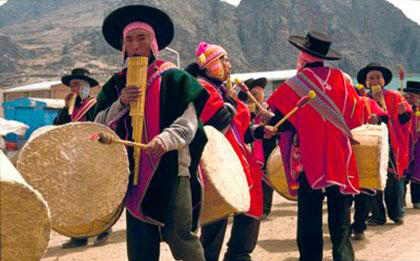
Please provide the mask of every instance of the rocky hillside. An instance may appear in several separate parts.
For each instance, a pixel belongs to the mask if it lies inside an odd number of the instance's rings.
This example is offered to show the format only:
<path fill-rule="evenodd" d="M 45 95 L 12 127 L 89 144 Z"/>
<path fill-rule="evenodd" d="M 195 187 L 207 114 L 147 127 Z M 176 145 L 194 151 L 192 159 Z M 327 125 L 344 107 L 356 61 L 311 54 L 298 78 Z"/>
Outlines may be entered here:
<path fill-rule="evenodd" d="M 0 34 L 7 36 L 0 38 L 0 46 L 15 46 L 19 52 L 5 52 L 0 48 L 1 63 L 0 68 L 1 86 L 6 86 L 46 79 L 57 78 L 75 66 L 87 66 L 100 81 L 105 81 L 109 74 L 116 70 L 120 61 L 120 55 L 106 44 L 101 33 L 101 25 L 105 16 L 117 6 L 142 3 L 159 7 L 167 11 L 174 21 L 176 29 L 176 35 L 171 47 L 180 52 L 182 67 L 194 60 L 194 52 L 198 42 L 203 40 L 225 46 L 237 72 L 284 69 L 294 68 L 297 51 L 287 41 L 287 37 L 292 34 L 302 34 L 311 29 L 325 31 L 332 35 L 335 41 L 333 47 L 341 51 L 344 58 L 337 63 L 339 67 L 352 74 L 370 61 L 379 61 L 396 70 L 399 63 L 403 63 L 408 72 L 420 72 L 420 26 L 405 17 L 401 11 L 384 0 L 356 1 L 358 0 L 242 0 L 239 6 L 235 7 L 218 0 L 93 0 L 89 1 L 77 0 L 68 1 L 64 0 L 10 0 L 0 8 Z"/>

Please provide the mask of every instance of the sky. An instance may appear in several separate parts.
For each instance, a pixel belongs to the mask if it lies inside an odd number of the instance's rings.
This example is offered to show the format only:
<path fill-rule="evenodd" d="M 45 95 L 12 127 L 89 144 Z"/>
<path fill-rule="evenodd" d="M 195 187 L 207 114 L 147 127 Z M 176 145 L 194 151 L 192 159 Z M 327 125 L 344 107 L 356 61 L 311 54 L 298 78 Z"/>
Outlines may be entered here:
<path fill-rule="evenodd" d="M 402 10 L 405 15 L 412 20 L 416 22 L 420 25 L 420 0 L 385 0 L 391 3 L 395 6 Z M 226 2 L 236 6 L 240 3 L 240 0 L 220 0 Z M 8 1 L 6 0 L 0 0 L 0 6 L 6 2 Z"/>

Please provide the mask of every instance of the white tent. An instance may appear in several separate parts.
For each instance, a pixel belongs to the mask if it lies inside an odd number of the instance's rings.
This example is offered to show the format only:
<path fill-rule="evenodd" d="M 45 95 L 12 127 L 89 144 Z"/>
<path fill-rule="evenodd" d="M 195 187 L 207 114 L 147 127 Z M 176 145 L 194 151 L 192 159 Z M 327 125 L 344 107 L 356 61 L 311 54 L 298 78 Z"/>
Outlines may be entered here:
<path fill-rule="evenodd" d="M 29 127 L 29 126 L 23 123 L 17 121 L 11 120 L 7 120 L 3 118 L 0 117 L 0 135 L 3 136 L 8 135 L 6 134 L 13 133 L 22 136 L 25 134 Z"/>

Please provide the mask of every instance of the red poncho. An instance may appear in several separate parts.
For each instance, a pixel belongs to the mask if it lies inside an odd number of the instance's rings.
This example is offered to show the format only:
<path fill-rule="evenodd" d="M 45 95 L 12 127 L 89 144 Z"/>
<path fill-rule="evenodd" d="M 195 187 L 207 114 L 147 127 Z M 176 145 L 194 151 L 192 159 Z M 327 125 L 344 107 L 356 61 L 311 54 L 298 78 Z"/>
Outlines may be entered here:
<path fill-rule="evenodd" d="M 302 96 L 308 95 L 309 90 L 315 90 L 317 97 L 307 105 L 298 110 L 289 120 L 293 125 L 299 136 L 302 165 L 308 182 L 313 189 L 319 189 L 334 185 L 338 185 L 342 194 L 355 194 L 359 192 L 359 181 L 356 160 L 353 153 L 350 140 L 348 136 L 349 130 L 362 124 L 363 105 L 353 87 L 340 70 L 326 67 L 304 68 L 299 74 L 279 86 L 269 99 L 268 103 L 273 111 L 279 110 L 284 115 L 291 111 Z M 321 92 L 325 93 L 330 99 L 339 112 L 338 114 L 331 113 L 329 108 L 321 108 L 326 114 L 320 114 L 320 100 L 326 101 Z M 298 81 L 303 79 L 301 73 L 315 84 L 318 90 L 309 84 L 300 91 L 295 87 L 291 87 Z M 279 142 L 282 155 L 290 155 L 291 148 L 290 144 Z M 326 119 L 337 116 L 342 119 L 338 124 Z M 290 168 L 285 159 L 285 174 L 290 178 Z"/>
<path fill-rule="evenodd" d="M 241 162 L 245 173 L 250 191 L 251 201 L 251 206 L 247 214 L 252 217 L 259 218 L 262 216 L 262 186 L 261 182 L 262 176 L 262 172 L 256 161 L 245 145 L 244 141 L 244 137 L 250 121 L 250 114 L 246 105 L 236 99 L 238 105 L 236 109 L 237 113 L 233 119 L 231 125 L 225 133 L 225 136 L 232 146 Z M 198 80 L 201 85 L 209 92 L 210 96 L 200 116 L 200 118 L 204 125 L 208 122 L 219 109 L 224 106 L 223 96 L 217 91 L 217 87 L 203 79 L 199 78 Z"/>
<path fill-rule="evenodd" d="M 396 166 L 396 173 L 398 177 L 402 177 L 404 170 L 408 167 L 409 163 L 409 148 L 411 125 L 411 121 L 404 124 L 400 123 L 398 115 L 398 106 L 402 101 L 405 105 L 406 110 L 412 114 L 413 114 L 413 110 L 406 100 L 401 96 L 399 92 L 392 90 L 384 90 L 383 93 L 385 102 L 388 112 L 389 116 L 388 125 L 389 133 Z"/>

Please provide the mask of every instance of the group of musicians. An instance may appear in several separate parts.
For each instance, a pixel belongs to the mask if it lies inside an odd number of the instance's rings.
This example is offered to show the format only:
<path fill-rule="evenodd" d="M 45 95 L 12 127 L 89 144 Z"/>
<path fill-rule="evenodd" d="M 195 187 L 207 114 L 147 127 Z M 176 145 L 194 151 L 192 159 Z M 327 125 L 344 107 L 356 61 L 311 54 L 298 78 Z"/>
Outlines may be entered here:
<path fill-rule="evenodd" d="M 410 180 L 413 206 L 420 209 L 420 147 L 419 142 L 420 82 L 408 82 L 405 90 L 406 100 L 400 92 L 386 89 L 392 78 L 391 70 L 381 65 L 373 63 L 360 70 L 356 78 L 363 88 L 355 88 L 342 71 L 325 65 L 325 61 L 341 59 L 340 53 L 332 49 L 329 36 L 318 32 L 308 32 L 306 36 L 289 36 L 288 41 L 299 50 L 296 75 L 283 83 L 265 102 L 264 98 L 265 78 L 253 79 L 232 85 L 230 80 L 231 66 L 227 51 L 221 46 L 204 42 L 198 44 L 195 61 L 182 70 L 170 63 L 158 59 L 160 50 L 169 45 L 174 35 L 174 26 L 168 15 L 156 8 L 135 4 L 114 10 L 104 21 L 102 31 L 107 42 L 121 53 L 123 60 L 139 56 L 148 58 L 147 87 L 143 92 L 135 85 L 127 85 L 127 67 L 113 75 L 104 85 L 96 99 L 89 94 L 90 88 L 98 84 L 85 69 L 78 68 L 61 80 L 72 89 L 66 100 L 66 106 L 56 119 L 55 124 L 79 121 L 96 121 L 113 128 L 121 139 L 131 139 L 133 130 L 129 104 L 138 100 L 141 95 L 145 95 L 144 123 L 142 142 L 148 145 L 136 159 L 131 148 L 127 148 L 130 162 L 131 177 L 125 201 L 127 220 L 127 251 L 129 260 L 159 260 L 159 245 L 162 240 L 168 244 L 175 259 L 191 261 L 215 261 L 219 258 L 227 226 L 227 217 L 201 227 L 201 237 L 195 235 L 200 208 L 201 188 L 197 167 L 207 139 L 202 125 L 211 125 L 225 135 L 241 162 L 249 185 L 251 206 L 248 212 L 235 215 L 224 261 L 251 260 L 251 254 L 256 246 L 261 219 L 268 216 L 271 208 L 273 190 L 266 178 L 265 167 L 268 157 L 277 144 L 280 149 L 291 192 L 298 195 L 297 241 L 301 261 L 319 261 L 323 259 L 322 209 L 324 196 L 328 199 L 328 222 L 334 261 L 354 261 L 355 256 L 350 239 L 362 240 L 367 225 L 383 225 L 386 221 L 384 198 L 389 218 L 397 224 L 403 224 L 405 185 Z M 359 184 L 357 164 L 352 146 L 356 142 L 350 129 L 366 124 L 385 123 L 388 127 L 390 145 L 388 175 L 385 190 L 368 195 Z M 63 247 L 74 247 L 87 244 L 87 239 L 74 238 Z M 140 162 L 139 183 L 133 182 L 136 161 Z M 356 210 L 353 224 L 351 224 L 350 209 L 354 200 Z M 106 231 L 96 239 L 104 242 L 111 232 Z M 315 93 L 308 99 L 309 92 Z"/>

